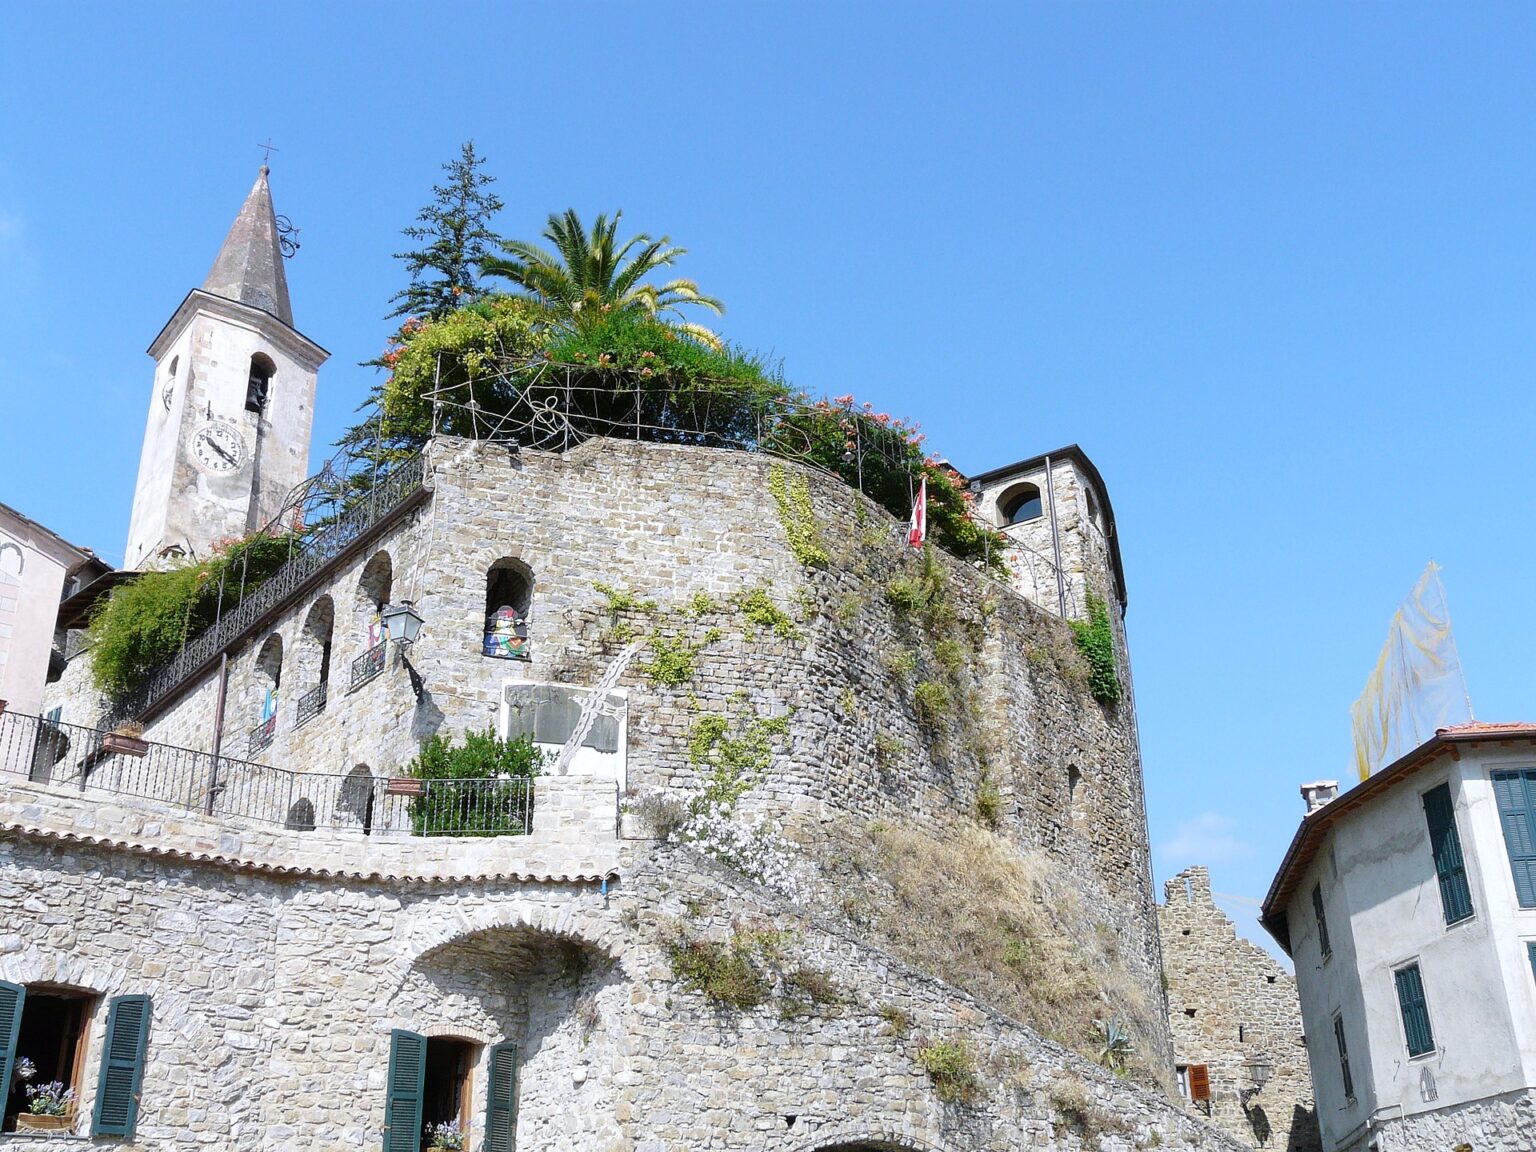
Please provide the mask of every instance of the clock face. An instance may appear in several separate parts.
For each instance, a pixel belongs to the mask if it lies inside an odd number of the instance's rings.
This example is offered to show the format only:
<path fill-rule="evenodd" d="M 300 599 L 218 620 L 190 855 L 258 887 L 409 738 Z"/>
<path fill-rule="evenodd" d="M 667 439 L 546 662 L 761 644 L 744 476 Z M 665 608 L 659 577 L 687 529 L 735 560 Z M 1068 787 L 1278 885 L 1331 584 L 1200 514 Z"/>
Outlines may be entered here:
<path fill-rule="evenodd" d="M 196 461 L 206 470 L 217 473 L 233 472 L 245 463 L 246 449 L 243 437 L 234 428 L 221 424 L 216 423 L 206 425 L 193 434 L 192 453 Z"/>

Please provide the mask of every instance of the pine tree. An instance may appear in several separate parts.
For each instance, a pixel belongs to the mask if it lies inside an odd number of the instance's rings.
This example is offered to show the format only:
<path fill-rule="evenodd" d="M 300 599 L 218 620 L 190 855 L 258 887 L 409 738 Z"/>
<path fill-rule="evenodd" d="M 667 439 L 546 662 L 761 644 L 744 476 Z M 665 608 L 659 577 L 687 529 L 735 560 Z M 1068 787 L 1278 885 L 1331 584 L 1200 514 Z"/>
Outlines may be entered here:
<path fill-rule="evenodd" d="M 437 318 L 475 300 L 483 294 L 478 281 L 478 267 L 491 246 L 501 243 L 491 226 L 493 218 L 505 205 L 490 188 L 497 178 L 482 171 L 484 157 L 476 154 L 473 141 L 463 143 L 459 157 L 442 166 L 449 180 L 432 188 L 434 200 L 419 212 L 416 224 L 402 230 L 407 238 L 425 247 L 394 254 L 405 263 L 411 277 L 411 283 L 391 298 L 396 306 L 389 317 L 413 316 L 425 319 Z"/>

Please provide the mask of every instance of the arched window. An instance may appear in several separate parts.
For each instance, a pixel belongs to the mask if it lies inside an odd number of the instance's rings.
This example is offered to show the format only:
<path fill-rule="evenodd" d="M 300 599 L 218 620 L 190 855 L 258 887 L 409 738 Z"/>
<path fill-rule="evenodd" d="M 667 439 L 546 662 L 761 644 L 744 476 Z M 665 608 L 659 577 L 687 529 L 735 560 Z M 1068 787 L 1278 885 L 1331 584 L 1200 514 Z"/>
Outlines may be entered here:
<path fill-rule="evenodd" d="M 487 574 L 486 609 L 482 651 L 485 656 L 529 660 L 528 620 L 531 604 L 533 581 L 532 572 L 517 559 L 503 558 L 492 564 Z"/>
<path fill-rule="evenodd" d="M 308 798 L 300 798 L 290 806 L 285 821 L 285 827 L 289 830 L 309 832 L 314 830 L 316 826 L 314 805 Z"/>
<path fill-rule="evenodd" d="M 1085 487 L 1084 491 L 1089 521 L 1094 526 L 1102 529 L 1102 524 L 1098 500 L 1091 489 Z"/>
<path fill-rule="evenodd" d="M 259 716 L 259 722 L 250 734 L 249 753 L 253 754 L 268 746 L 275 736 L 282 676 L 283 642 L 280 634 L 272 633 L 262 644 L 252 670 L 252 697 L 253 709 Z"/>
<path fill-rule="evenodd" d="M 274 363 L 267 355 L 257 352 L 251 357 L 245 407 L 247 411 L 260 413 L 264 411 L 268 402 L 271 380 L 277 370 Z"/>
<path fill-rule="evenodd" d="M 998 505 L 1004 526 L 1024 523 L 1041 517 L 1043 513 L 1042 495 L 1037 485 L 1027 482 L 1005 492 Z"/>
<path fill-rule="evenodd" d="M 334 621 L 334 605 L 329 595 L 319 598 L 312 606 L 307 616 L 303 633 L 306 646 L 305 660 L 306 670 L 312 674 L 314 683 L 324 685 L 329 679 Z"/>
<path fill-rule="evenodd" d="M 380 550 L 370 558 L 360 575 L 354 600 L 353 621 L 362 642 L 362 653 L 352 663 L 351 685 L 355 688 L 383 671 L 385 666 L 385 636 L 382 624 L 381 610 L 388 603 L 392 590 L 392 562 L 389 553 Z"/>
<path fill-rule="evenodd" d="M 23 555 L 19 547 L 8 542 L 0 545 L 0 583 L 11 584 L 19 584 L 24 562 Z"/>

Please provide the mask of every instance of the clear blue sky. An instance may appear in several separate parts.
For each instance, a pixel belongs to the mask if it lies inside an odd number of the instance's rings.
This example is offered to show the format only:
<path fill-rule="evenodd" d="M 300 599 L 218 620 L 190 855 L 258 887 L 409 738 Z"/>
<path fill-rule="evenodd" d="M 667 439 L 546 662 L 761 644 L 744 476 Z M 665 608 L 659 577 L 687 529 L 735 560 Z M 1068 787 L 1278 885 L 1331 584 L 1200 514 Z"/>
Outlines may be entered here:
<path fill-rule="evenodd" d="M 1388 616 L 1430 556 L 1443 567 L 1478 717 L 1536 719 L 1530 698 L 1533 373 L 1536 356 L 1536 8 L 1508 5 L 763 4 L 15 5 L 0 41 L 0 500 L 119 561 L 152 376 L 143 349 L 210 264 L 271 137 L 277 207 L 303 228 L 301 252 L 288 268 L 298 326 L 334 353 L 321 375 L 316 458 L 363 398 L 400 270 L 390 256 L 443 161 L 472 136 L 500 179 L 503 232 L 532 237 L 551 210 L 612 211 L 691 248 L 682 270 L 729 304 L 725 333 L 783 358 L 790 377 L 811 391 L 850 392 L 923 422 L 933 446 L 964 468 L 983 469 L 1076 441 L 1101 465 L 1121 524 L 1157 875 L 1208 862 L 1218 891 L 1259 898 L 1301 812 L 1297 782 L 1349 772 L 1348 713 L 1383 639 Z"/>

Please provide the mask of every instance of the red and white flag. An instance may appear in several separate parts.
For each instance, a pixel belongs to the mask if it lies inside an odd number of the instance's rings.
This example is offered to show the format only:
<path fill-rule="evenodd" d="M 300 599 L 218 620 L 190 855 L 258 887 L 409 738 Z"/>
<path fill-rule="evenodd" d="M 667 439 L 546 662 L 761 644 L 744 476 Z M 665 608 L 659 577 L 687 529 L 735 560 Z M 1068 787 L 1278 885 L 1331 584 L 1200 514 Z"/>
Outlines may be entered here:
<path fill-rule="evenodd" d="M 913 549 L 921 549 L 926 539 L 927 527 L 927 505 L 926 476 L 923 476 L 914 504 L 909 525 L 908 542 Z"/>

